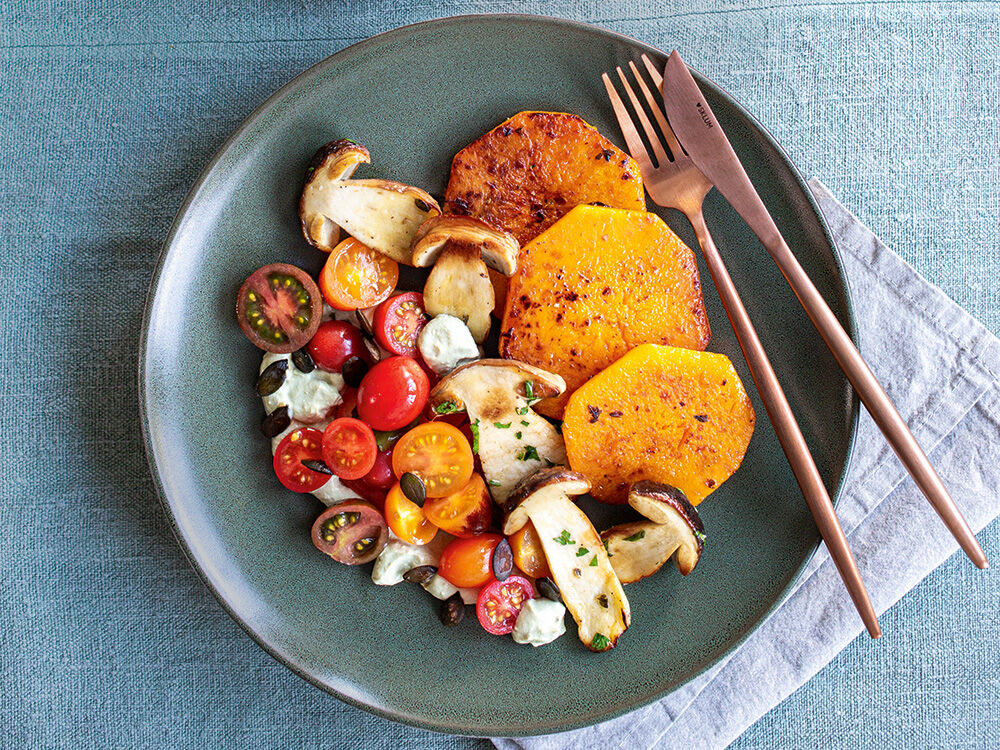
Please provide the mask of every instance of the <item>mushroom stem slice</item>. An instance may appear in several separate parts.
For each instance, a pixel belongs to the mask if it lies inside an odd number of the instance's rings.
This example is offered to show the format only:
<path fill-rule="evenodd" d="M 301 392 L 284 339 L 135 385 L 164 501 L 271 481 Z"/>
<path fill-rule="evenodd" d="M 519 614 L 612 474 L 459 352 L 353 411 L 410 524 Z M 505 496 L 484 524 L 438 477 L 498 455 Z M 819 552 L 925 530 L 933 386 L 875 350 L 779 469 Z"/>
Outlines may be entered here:
<path fill-rule="evenodd" d="M 696 566 L 703 550 L 705 537 L 704 526 L 699 514 L 680 489 L 669 485 L 643 480 L 632 485 L 629 492 L 628 501 L 633 508 L 651 521 L 667 529 L 672 538 L 677 540 L 678 545 L 673 556 L 675 565 L 682 575 L 688 575 Z"/>
<path fill-rule="evenodd" d="M 678 534 L 675 527 L 646 520 L 617 525 L 601 532 L 612 565 L 620 581 L 624 584 L 632 583 L 655 573 L 688 542 L 684 536 Z"/>
<path fill-rule="evenodd" d="M 581 474 L 557 467 L 542 470 L 524 480 L 511 495 L 503 530 L 505 534 L 516 533 L 529 519 L 538 533 L 547 562 L 567 608 L 577 622 L 580 640 L 591 650 L 603 651 L 613 647 L 630 622 L 630 607 L 621 584 L 609 560 L 599 536 L 585 513 L 570 499 L 570 495 L 582 494 L 589 489 L 589 483 Z"/>
<path fill-rule="evenodd" d="M 491 324 L 491 313 L 495 304 L 493 287 L 490 281 L 486 265 L 475 248 L 462 245 L 448 247 L 440 254 L 427 279 L 423 292 L 425 310 L 432 316 L 448 314 L 465 322 L 477 343 L 482 343 L 488 334 Z"/>

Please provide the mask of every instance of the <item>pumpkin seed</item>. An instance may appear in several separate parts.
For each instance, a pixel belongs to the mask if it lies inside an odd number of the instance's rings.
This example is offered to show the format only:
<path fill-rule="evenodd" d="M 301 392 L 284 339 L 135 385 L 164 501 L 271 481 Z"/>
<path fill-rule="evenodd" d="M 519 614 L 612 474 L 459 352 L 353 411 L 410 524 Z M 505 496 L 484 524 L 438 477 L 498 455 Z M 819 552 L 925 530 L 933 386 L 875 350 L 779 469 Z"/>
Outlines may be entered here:
<path fill-rule="evenodd" d="M 306 459 L 301 462 L 306 468 L 318 473 L 329 475 L 333 474 L 332 470 L 328 467 L 324 461 L 315 459 Z"/>
<path fill-rule="evenodd" d="M 423 565 L 411 569 L 403 574 L 404 580 L 411 583 L 422 584 L 426 583 L 432 579 L 437 573 L 437 568 L 432 565 Z"/>
<path fill-rule="evenodd" d="M 345 361 L 342 367 L 341 373 L 347 386 L 353 388 L 359 387 L 361 382 L 368 370 L 368 366 L 363 359 L 357 356 L 352 356 Z"/>
<path fill-rule="evenodd" d="M 259 397 L 265 397 L 274 393 L 281 387 L 284 382 L 287 370 L 288 363 L 288 359 L 280 359 L 268 365 L 260 375 L 256 384 L 256 391 Z"/>
<path fill-rule="evenodd" d="M 362 312 L 361 310 L 356 310 L 355 315 L 358 326 L 365 335 L 370 338 L 373 338 L 375 334 L 371 324 L 366 316 Z"/>
<path fill-rule="evenodd" d="M 291 419 L 286 405 L 282 405 L 273 411 L 264 418 L 261 423 L 261 431 L 267 438 L 272 438 L 278 435 L 289 427 L 291 423 Z"/>
<path fill-rule="evenodd" d="M 560 602 L 561 600 L 561 594 L 556 584 L 550 578 L 541 578 L 536 581 L 536 586 L 540 594 L 544 597 L 553 601 Z"/>
<path fill-rule="evenodd" d="M 363 337 L 363 342 L 369 355 L 373 362 L 378 362 L 381 358 L 381 351 L 375 340 L 367 337 Z"/>
<path fill-rule="evenodd" d="M 443 624 L 447 626 L 453 626 L 458 624 L 463 619 L 465 612 L 465 607 L 460 594 L 456 593 L 442 603 L 440 614 L 440 618 Z"/>
<path fill-rule="evenodd" d="M 426 489 L 423 481 L 419 476 L 411 472 L 405 472 L 400 479 L 400 488 L 404 496 L 419 507 L 423 507 L 426 497 Z"/>
<path fill-rule="evenodd" d="M 503 581 L 507 579 L 513 570 L 513 556 L 511 546 L 505 537 L 497 545 L 494 549 L 491 558 L 491 569 L 495 578 L 499 581 Z"/>
<path fill-rule="evenodd" d="M 295 367 L 302 373 L 311 373 L 315 368 L 315 363 L 307 349 L 304 347 L 292 353 L 291 360 Z"/>

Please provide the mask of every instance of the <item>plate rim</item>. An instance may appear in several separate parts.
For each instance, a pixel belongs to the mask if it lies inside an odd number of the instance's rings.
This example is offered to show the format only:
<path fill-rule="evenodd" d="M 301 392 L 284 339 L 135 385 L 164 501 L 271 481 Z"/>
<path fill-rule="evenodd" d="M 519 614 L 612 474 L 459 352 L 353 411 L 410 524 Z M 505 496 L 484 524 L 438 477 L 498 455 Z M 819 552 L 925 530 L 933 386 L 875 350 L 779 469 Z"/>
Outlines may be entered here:
<path fill-rule="evenodd" d="M 511 22 L 549 25 L 607 37 L 644 52 L 667 57 L 663 50 L 628 35 L 587 22 L 547 15 L 486 13 L 449 16 L 421 21 L 380 32 L 336 51 L 297 74 L 270 95 L 242 121 L 222 143 L 195 180 L 177 211 L 159 251 L 146 295 L 140 332 L 137 370 L 140 424 L 146 459 L 157 495 L 171 530 L 189 564 L 225 611 L 264 652 L 304 680 L 349 705 L 385 719 L 444 734 L 474 736 L 475 727 L 466 728 L 444 725 L 372 703 L 366 703 L 340 691 L 314 677 L 294 661 L 281 654 L 236 613 L 234 608 L 211 581 L 179 528 L 171 502 L 166 493 L 153 447 L 146 355 L 151 331 L 153 304 L 168 257 L 189 212 L 215 168 L 246 131 L 309 77 L 328 66 L 358 54 L 368 47 L 411 35 L 416 29 L 476 23 Z M 667 691 L 625 707 L 617 707 L 592 719 L 565 722 L 555 727 L 533 729 L 528 725 L 503 731 L 503 737 L 522 737 L 565 732 L 618 718 L 668 696 L 732 655 L 770 618 L 792 593 L 822 542 L 819 537 L 780 593 L 757 621 L 747 626 L 716 658 L 689 674 Z M 700 86 L 707 86 L 753 126 L 780 157 L 792 176 L 806 203 L 818 219 L 819 227 L 832 252 L 834 270 L 844 291 L 844 305 L 847 318 L 845 328 L 852 341 L 857 345 L 857 326 L 853 296 L 840 253 L 821 209 L 797 166 L 767 128 L 727 91 L 692 67 L 692 73 Z M 838 505 L 856 453 L 860 411 L 859 399 L 852 388 L 849 401 L 849 440 L 842 470 L 831 498 L 834 506 Z"/>

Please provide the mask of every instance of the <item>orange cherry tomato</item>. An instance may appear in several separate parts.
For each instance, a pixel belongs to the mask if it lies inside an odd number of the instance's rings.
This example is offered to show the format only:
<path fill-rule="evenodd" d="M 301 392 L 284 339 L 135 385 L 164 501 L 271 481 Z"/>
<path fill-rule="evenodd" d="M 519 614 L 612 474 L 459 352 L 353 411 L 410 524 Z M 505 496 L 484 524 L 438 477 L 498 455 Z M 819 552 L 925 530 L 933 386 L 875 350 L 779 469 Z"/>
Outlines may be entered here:
<path fill-rule="evenodd" d="M 384 511 L 387 524 L 394 534 L 405 542 L 416 545 L 424 545 L 429 543 L 435 536 L 438 530 L 425 516 L 422 509 L 405 496 L 397 482 L 389 491 L 385 499 Z"/>
<path fill-rule="evenodd" d="M 519 531 L 508 537 L 508 541 L 512 548 L 514 562 L 521 571 L 534 578 L 551 577 L 551 573 L 542 546 L 541 540 L 533 525 L 529 520 Z"/>
<path fill-rule="evenodd" d="M 412 472 L 419 476 L 425 485 L 427 497 L 432 498 L 444 497 L 461 489 L 469 482 L 473 471 L 473 454 L 469 442 L 458 428 L 444 422 L 432 422 L 419 425 L 402 436 L 394 447 L 392 460 L 393 470 L 398 478 L 407 472 Z"/>
<path fill-rule="evenodd" d="M 492 580 L 491 559 L 494 550 L 503 538 L 500 534 L 487 533 L 472 537 L 455 539 L 444 548 L 439 563 L 439 574 L 448 581 L 459 588 L 477 588 Z"/>
<path fill-rule="evenodd" d="M 489 527 L 492 520 L 492 500 L 482 477 L 478 474 L 473 474 L 471 479 L 463 488 L 452 494 L 438 498 L 427 498 L 423 508 L 424 514 L 435 526 L 457 537 L 471 537 L 486 531 Z"/>
<path fill-rule="evenodd" d="M 348 238 L 337 245 L 330 254 L 320 274 L 319 287 L 327 303 L 337 310 L 353 310 L 378 305 L 391 294 L 398 280 L 399 271 L 397 262 L 352 238 Z"/>

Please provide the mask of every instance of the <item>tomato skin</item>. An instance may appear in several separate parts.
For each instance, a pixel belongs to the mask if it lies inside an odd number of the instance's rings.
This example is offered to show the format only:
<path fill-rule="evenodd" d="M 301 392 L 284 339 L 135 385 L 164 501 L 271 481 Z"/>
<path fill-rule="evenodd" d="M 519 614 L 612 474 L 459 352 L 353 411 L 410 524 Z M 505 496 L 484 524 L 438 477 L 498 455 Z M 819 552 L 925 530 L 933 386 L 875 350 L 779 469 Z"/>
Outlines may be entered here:
<path fill-rule="evenodd" d="M 357 419 L 347 417 L 333 420 L 326 428 L 323 434 L 322 445 L 323 459 L 329 468 L 341 479 L 359 479 L 367 474 L 374 466 L 378 452 L 373 431 L 368 425 Z"/>
<path fill-rule="evenodd" d="M 395 356 L 383 360 L 374 365 L 364 377 L 358 389 L 357 410 L 360 418 L 373 428 L 380 431 L 392 431 L 404 427 L 415 420 L 423 410 L 429 393 L 429 380 L 417 363 L 411 357 Z"/>
<path fill-rule="evenodd" d="M 449 582 L 460 588 L 477 588 L 493 580 L 491 568 L 491 559 L 493 551 L 503 538 L 500 534 L 486 533 L 471 537 L 455 539 L 444 548 L 439 563 L 438 573 Z"/>
<path fill-rule="evenodd" d="M 373 327 L 379 344 L 394 354 L 417 357 L 417 336 L 429 319 L 425 311 L 422 294 L 418 292 L 407 292 L 387 299 L 379 305 L 374 314 Z"/>
<path fill-rule="evenodd" d="M 340 373 L 345 361 L 355 356 L 368 360 L 368 353 L 360 330 L 346 321 L 330 320 L 321 324 L 307 346 L 308 350 L 316 365 L 326 371 Z"/>
<path fill-rule="evenodd" d="M 342 402 L 335 408 L 334 418 L 343 418 L 348 417 L 357 418 L 356 410 L 357 402 L 357 389 L 345 386 L 341 393 Z"/>
<path fill-rule="evenodd" d="M 400 438 L 393 450 L 393 471 L 398 477 L 409 471 L 417 474 L 425 484 L 427 498 L 444 497 L 464 487 L 469 481 L 473 472 L 473 454 L 469 442 L 458 428 L 443 422 L 430 422 L 416 426 Z"/>
<path fill-rule="evenodd" d="M 286 435 L 279 444 L 274 454 L 273 465 L 277 477 L 286 488 L 294 492 L 307 493 L 320 488 L 330 479 L 329 475 L 314 471 L 302 465 L 303 460 L 323 460 L 322 446 L 323 432 L 310 428 L 301 428 Z"/>
<path fill-rule="evenodd" d="M 405 542 L 417 545 L 425 545 L 432 541 L 437 533 L 438 529 L 426 519 L 422 509 L 405 496 L 397 481 L 386 495 L 384 511 L 386 522 L 393 533 Z"/>
<path fill-rule="evenodd" d="M 238 291 L 236 307 L 237 320 L 245 336 L 258 348 L 275 353 L 290 353 L 302 347 L 314 334 L 320 324 L 322 313 L 322 298 L 316 284 L 308 273 L 292 265 L 277 263 L 260 267 L 245 280 Z"/>
<path fill-rule="evenodd" d="M 399 275 L 398 265 L 395 261 L 368 247 L 356 239 L 349 237 L 337 245 L 329 255 L 319 276 L 319 287 L 326 302 L 335 309 L 345 311 L 375 306 L 387 298 L 395 287 Z"/>
<path fill-rule="evenodd" d="M 475 536 L 484 532 L 489 528 L 492 520 L 493 503 L 483 479 L 480 474 L 473 474 L 471 478 L 461 490 L 440 498 L 427 498 L 423 508 L 425 516 L 440 529 L 457 537 L 466 538 Z"/>
<path fill-rule="evenodd" d="M 524 602 L 535 597 L 533 587 L 525 577 L 512 575 L 503 581 L 494 581 L 483 587 L 477 598 L 477 618 L 484 629 L 494 635 L 506 635 L 513 631 L 516 621 Z"/>
<path fill-rule="evenodd" d="M 545 556 L 540 538 L 532 523 L 529 521 L 517 532 L 507 537 L 512 549 L 515 565 L 526 574 L 534 578 L 551 577 L 551 573 Z"/>

